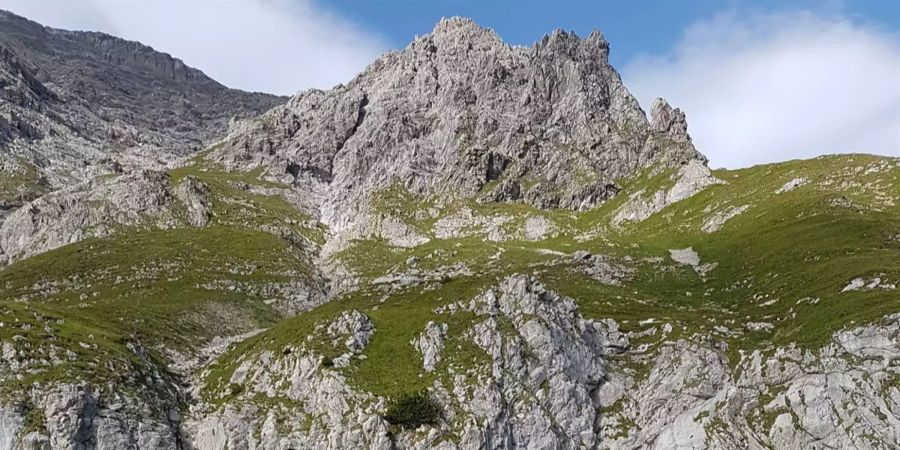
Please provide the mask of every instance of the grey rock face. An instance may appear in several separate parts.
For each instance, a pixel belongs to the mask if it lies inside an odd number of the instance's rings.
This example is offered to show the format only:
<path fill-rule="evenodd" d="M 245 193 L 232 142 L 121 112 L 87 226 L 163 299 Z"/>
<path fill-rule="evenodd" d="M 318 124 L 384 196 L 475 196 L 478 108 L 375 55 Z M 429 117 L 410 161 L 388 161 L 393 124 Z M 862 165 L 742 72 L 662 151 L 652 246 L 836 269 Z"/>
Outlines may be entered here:
<path fill-rule="evenodd" d="M 424 330 L 417 340 L 410 343 L 422 354 L 423 360 L 423 367 L 426 372 L 433 372 L 436 365 L 440 360 L 443 349 L 448 327 L 446 324 L 437 324 L 433 322 L 429 322 Z"/>
<path fill-rule="evenodd" d="M 90 237 L 108 236 L 116 227 L 143 224 L 151 224 L 159 228 L 170 228 L 182 222 L 180 210 L 187 210 L 187 222 L 194 226 L 205 226 L 211 218 L 205 185 L 192 178 L 185 179 L 178 186 L 172 187 L 166 173 L 150 171 L 142 171 L 111 178 L 100 178 L 40 197 L 9 215 L 0 226 L 0 255 L 4 255 L 10 260 L 20 259 Z"/>
<path fill-rule="evenodd" d="M 681 167 L 673 176 L 675 183 L 669 190 L 662 190 L 652 193 L 646 193 L 642 190 L 632 194 L 626 202 L 617 210 L 613 220 L 613 224 L 621 224 L 627 222 L 641 222 L 671 204 L 687 199 L 706 188 L 723 182 L 712 176 L 707 166 L 700 161 L 694 160 Z"/>
<path fill-rule="evenodd" d="M 809 183 L 809 179 L 802 177 L 800 178 L 795 178 L 785 183 L 785 184 L 775 191 L 776 194 L 780 194 L 792 191 L 796 189 Z"/>
<path fill-rule="evenodd" d="M 9 405 L 0 408 L 0 449 L 10 450 L 15 448 L 19 438 L 20 432 L 24 426 L 24 417 L 25 413 L 23 408 Z"/>
<path fill-rule="evenodd" d="M 282 102 L 282 98 L 265 94 L 247 93 L 227 88 L 173 57 L 136 42 L 128 41 L 101 33 L 59 30 L 43 26 L 5 11 L 0 11 L 0 44 L 20 59 L 19 67 L 33 66 L 31 70 L 20 70 L 35 100 L 58 98 L 68 103 L 77 103 L 85 107 L 114 130 L 120 122 L 131 123 L 143 135 L 137 138 L 147 144 L 162 143 L 173 146 L 176 153 L 182 153 L 220 134 L 234 116 L 246 117 L 258 114 Z"/>
<path fill-rule="evenodd" d="M 38 431 L 25 431 L 24 417 L 27 411 L 22 407 L 8 406 L 0 410 L 0 449 L 7 450 L 32 449 L 36 450 L 53 449 L 79 450 L 84 449 L 109 450 L 130 449 L 134 450 L 153 449 L 166 450 L 182 448 L 177 407 L 173 404 L 140 401 L 111 391 L 98 393 L 83 385 L 61 384 L 45 390 L 34 390 L 31 401 L 34 408 L 39 408 L 44 416 L 44 427 Z"/>
<path fill-rule="evenodd" d="M 533 216 L 526 219 L 525 228 L 525 237 L 529 240 L 539 240 L 543 239 L 555 231 L 555 227 L 553 222 L 541 216 Z"/>
<path fill-rule="evenodd" d="M 749 209 L 751 205 L 743 205 L 735 207 L 731 207 L 723 211 L 717 212 L 708 218 L 701 226 L 701 231 L 708 233 L 713 233 L 718 231 L 726 222 L 743 213 Z"/>
<path fill-rule="evenodd" d="M 663 135 L 668 137 L 674 141 L 682 143 L 691 141 L 687 131 L 687 124 L 685 114 L 679 109 L 673 108 L 663 99 L 657 98 L 652 105 L 651 114 L 652 119 L 651 124 L 651 128 L 655 131 Z"/>
<path fill-rule="evenodd" d="M 165 160 L 199 150 L 224 134 L 231 119 L 254 116 L 286 100 L 272 95 L 247 93 L 226 88 L 175 58 L 142 45 L 100 33 L 67 31 L 49 28 L 5 11 L 0 11 L 0 142 L 4 155 L 34 167 L 52 188 L 64 187 L 102 173 L 115 173 L 128 165 L 129 159 L 139 159 L 139 168 L 150 168 L 147 163 L 161 158 Z"/>
<path fill-rule="evenodd" d="M 209 223 L 212 214 L 208 197 L 208 186 L 194 177 L 190 176 L 184 179 L 174 190 L 175 195 L 186 207 L 189 221 L 192 226 L 199 227 L 205 226 Z"/>
<path fill-rule="evenodd" d="M 337 231 L 349 226 L 365 207 L 368 194 L 397 183 L 418 194 L 435 193 L 473 197 L 488 183 L 498 180 L 499 186 L 485 197 L 492 200 L 523 201 L 542 207 L 589 208 L 616 193 L 610 180 L 629 175 L 651 163 L 676 164 L 704 160 L 686 139 L 678 125 L 656 131 L 608 61 L 609 44 L 597 31 L 584 39 L 562 31 L 553 32 L 531 48 L 506 46 L 493 31 L 479 27 L 469 19 L 442 20 L 431 33 L 416 40 L 405 49 L 383 55 L 350 83 L 330 91 L 307 91 L 256 120 L 241 122 L 211 158 L 239 170 L 262 166 L 272 176 L 293 178 L 298 186 L 310 189 L 328 186 L 321 208 L 323 221 Z M 684 118 L 664 109 L 660 123 Z M 529 189 L 523 189 L 523 180 L 531 180 Z"/>
<path fill-rule="evenodd" d="M 628 340 L 611 321 L 595 322 L 582 320 L 572 300 L 547 291 L 530 277 L 513 276 L 474 299 L 441 307 L 436 313 L 450 316 L 465 310 L 478 316 L 466 333 L 466 339 L 485 350 L 492 361 L 489 367 L 453 372 L 453 389 L 449 390 L 437 381 L 430 391 L 445 404 L 445 411 L 458 411 L 452 422 L 460 441 L 442 440 L 436 429 L 424 428 L 394 436 L 394 448 L 590 448 L 598 443 L 595 428 L 598 404 L 593 393 L 604 381 L 603 355 L 619 353 Z M 368 448 L 392 448 L 384 419 L 385 400 L 349 387 L 339 371 L 319 364 L 322 357 L 298 347 L 283 355 L 267 353 L 245 359 L 230 381 L 250 387 L 249 396 L 260 394 L 291 399 L 304 406 L 291 413 L 295 419 L 299 413 L 312 421 L 306 428 L 296 420 L 287 423 L 288 429 L 275 429 L 266 424 L 274 421 L 279 411 L 228 407 L 200 414 L 187 428 L 196 449 L 248 448 L 271 449 L 293 446 L 300 448 L 333 448 L 353 445 Z M 426 366 L 435 367 L 442 350 L 446 327 L 432 322 L 412 345 L 422 350 Z M 356 335 L 351 330 L 368 329 L 363 314 L 348 313 L 326 326 L 329 333 Z M 262 429 L 262 434 L 247 433 L 251 429 Z"/>
<path fill-rule="evenodd" d="M 48 442 L 52 449 L 69 449 L 94 448 L 98 450 L 129 449 L 170 449 L 178 447 L 179 435 L 177 416 L 164 411 L 159 411 L 155 405 L 137 404 L 132 400 L 112 393 L 111 398 L 103 398 L 103 405 L 100 396 L 83 386 L 62 385 L 55 388 L 39 400 L 39 405 L 45 413 L 46 436 L 32 435 L 31 442 Z M 176 411 L 177 406 L 173 405 L 169 409 Z"/>
<path fill-rule="evenodd" d="M 589 276 L 593 279 L 607 285 L 620 285 L 624 282 L 630 280 L 634 272 L 631 268 L 603 255 L 593 255 L 585 250 L 577 251 L 570 255 L 564 255 L 552 264 L 559 264 L 574 263 L 575 265 L 571 270 L 577 271 Z"/>
<path fill-rule="evenodd" d="M 663 347 L 651 365 L 652 369 L 647 379 L 637 382 L 626 377 L 615 381 L 621 388 L 609 390 L 621 393 L 616 400 L 624 405 L 621 412 L 602 418 L 602 448 L 709 448 L 722 449 L 745 448 L 758 449 L 859 448 L 870 449 L 893 448 L 899 440 L 900 391 L 895 383 L 900 371 L 895 363 L 900 353 L 900 316 L 894 314 L 878 324 L 837 332 L 830 343 L 817 352 L 803 351 L 791 346 L 776 349 L 770 357 L 757 351 L 743 358 L 735 371 L 729 371 L 724 347 L 713 342 L 678 340 Z M 621 421 L 626 419 L 635 423 L 622 435 Z"/>
<path fill-rule="evenodd" d="M 328 326 L 326 332 L 335 342 L 336 346 L 342 346 L 346 348 L 347 352 L 334 359 L 333 362 L 334 366 L 339 368 L 349 366 L 352 357 L 359 354 L 369 343 L 375 331 L 374 325 L 368 317 L 356 310 L 345 312 Z"/>
<path fill-rule="evenodd" d="M 119 225 L 135 224 L 146 219 L 155 219 L 162 228 L 175 223 L 174 217 L 166 207 L 169 201 L 168 179 L 165 174 L 146 171 L 111 179 L 98 179 L 39 198 L 11 214 L 0 226 L 0 253 L 4 253 L 11 259 L 23 258 L 92 236 L 103 236 L 110 232 L 110 228 Z"/>
<path fill-rule="evenodd" d="M 604 323 L 582 320 L 572 300 L 547 291 L 535 280 L 522 276 L 512 276 L 502 282 L 496 293 L 490 291 L 470 305 L 486 318 L 471 329 L 472 340 L 492 356 L 491 380 L 486 383 L 478 383 L 471 394 L 457 382 L 452 393 L 477 423 L 486 423 L 486 429 L 470 426 L 462 432 L 460 448 L 551 448 L 590 448 L 597 444 L 595 429 L 598 405 L 591 393 L 603 383 L 605 371 L 602 357 L 606 351 L 607 335 Z M 499 320 L 511 321 L 514 332 L 503 332 Z"/>

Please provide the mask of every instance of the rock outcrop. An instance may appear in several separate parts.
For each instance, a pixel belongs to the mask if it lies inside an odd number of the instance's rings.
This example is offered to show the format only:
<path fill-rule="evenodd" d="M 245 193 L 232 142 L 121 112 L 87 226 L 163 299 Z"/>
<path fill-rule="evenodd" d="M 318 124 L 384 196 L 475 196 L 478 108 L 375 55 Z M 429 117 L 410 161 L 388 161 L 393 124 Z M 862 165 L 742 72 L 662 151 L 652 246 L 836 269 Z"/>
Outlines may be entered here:
<path fill-rule="evenodd" d="M 0 11 L 0 147 L 0 167 L 5 158 L 27 165 L 46 178 L 50 188 L 63 188 L 101 174 L 133 169 L 148 169 L 202 149 L 225 134 L 231 119 L 255 116 L 284 101 L 283 97 L 243 92 L 227 88 L 175 58 L 138 43 L 127 41 L 101 33 L 60 30 L 46 27 L 5 11 Z M 9 199 L 0 198 L 0 205 Z"/>
<path fill-rule="evenodd" d="M 366 211 L 370 194 L 396 184 L 418 194 L 473 197 L 486 189 L 485 198 L 500 201 L 522 201 L 543 208 L 589 209 L 616 194 L 614 179 L 631 175 L 650 164 L 673 165 L 705 161 L 687 138 L 684 115 L 666 105 L 655 109 L 660 116 L 651 124 L 608 61 L 609 44 L 598 31 L 583 39 L 571 33 L 555 31 L 530 48 L 508 46 L 494 32 L 466 19 L 454 18 L 440 22 L 431 34 L 418 38 L 404 50 L 383 55 L 350 83 L 328 91 L 314 90 L 302 93 L 258 119 L 240 123 L 210 158 L 238 171 L 262 166 L 269 175 L 291 181 L 310 192 L 326 192 L 320 207 L 322 221 L 338 232 L 351 226 Z"/>
<path fill-rule="evenodd" d="M 878 324 L 843 331 L 834 335 L 832 341 L 817 352 L 804 351 L 792 346 L 777 349 L 768 357 L 757 351 L 746 356 L 730 371 L 724 346 L 715 342 L 678 340 L 662 347 L 646 379 L 637 381 L 624 377 L 617 377 L 620 410 L 602 419 L 604 429 L 601 448 L 706 448 L 725 449 L 740 448 L 763 449 L 850 448 L 883 449 L 895 447 L 900 438 L 900 387 L 896 384 L 900 376 L 900 315 L 893 315 Z M 623 436 L 618 427 L 623 420 L 634 424 Z"/>
<path fill-rule="evenodd" d="M 96 178 L 90 181 L 40 197 L 14 212 L 0 225 L 0 256 L 5 255 L 10 262 L 43 252 L 90 237 L 108 236 L 121 226 L 151 225 L 158 228 L 172 228 L 180 222 L 179 210 L 187 209 L 189 222 L 195 226 L 204 226 L 210 219 L 202 197 L 202 189 L 195 180 L 187 179 L 176 187 L 170 186 L 169 177 L 163 172 L 143 171 L 112 178 Z"/>
<path fill-rule="evenodd" d="M 617 225 L 629 222 L 640 222 L 661 211 L 668 206 L 691 197 L 707 187 L 723 183 L 712 175 L 706 165 L 698 161 L 691 161 L 677 170 L 670 178 L 674 183 L 670 188 L 649 193 L 642 190 L 632 193 L 627 201 L 617 210 L 612 222 Z"/>
<path fill-rule="evenodd" d="M 591 448 L 599 443 L 595 427 L 598 422 L 596 391 L 605 380 L 603 356 L 620 352 L 627 344 L 627 339 L 611 321 L 595 322 L 581 318 L 573 301 L 549 291 L 531 277 L 513 276 L 475 298 L 439 308 L 436 312 L 449 318 L 459 313 L 476 315 L 464 338 L 487 355 L 490 364 L 444 372 L 452 381 L 452 388 L 438 381 L 428 390 L 440 401 L 446 417 L 436 428 L 392 435 L 384 417 L 386 400 L 350 386 L 335 365 L 322 364 L 322 356 L 310 347 L 291 348 L 280 355 L 267 353 L 246 356 L 229 381 L 246 387 L 239 396 L 263 396 L 304 405 L 290 414 L 300 414 L 309 419 L 288 421 L 280 429 L 272 426 L 284 410 L 229 406 L 194 415 L 200 419 L 190 423 L 188 429 L 195 446 L 203 449 L 246 448 L 272 449 L 289 447 L 310 448 L 335 448 L 339 447 L 392 448 Z M 346 349 L 355 349 L 368 344 L 368 337 L 358 340 L 362 330 L 370 330 L 364 315 L 354 311 L 340 317 L 325 327 L 329 335 L 347 336 Z M 433 370 L 447 351 L 442 341 L 446 327 L 431 322 L 418 340 L 409 344 L 422 350 L 424 364 Z M 446 438 L 448 430 L 459 436 L 458 443 Z"/>

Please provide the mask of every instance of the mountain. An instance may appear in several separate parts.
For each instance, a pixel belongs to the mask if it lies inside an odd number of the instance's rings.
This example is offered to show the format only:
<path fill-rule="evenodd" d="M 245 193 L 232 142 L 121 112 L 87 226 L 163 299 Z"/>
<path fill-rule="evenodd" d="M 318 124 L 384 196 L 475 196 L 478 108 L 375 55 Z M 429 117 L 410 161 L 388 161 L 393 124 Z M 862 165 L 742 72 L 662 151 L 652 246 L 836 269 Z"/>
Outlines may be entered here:
<path fill-rule="evenodd" d="M 658 99 L 647 116 L 608 62 L 609 45 L 599 32 L 584 38 L 557 30 L 530 47 L 512 47 L 470 20 L 453 17 L 401 50 L 383 55 L 343 87 L 303 92 L 257 116 L 238 120 L 197 152 L 186 146 L 156 165 L 132 157 L 133 164 L 53 185 L 4 217 L 0 234 L 0 449 L 39 448 L 112 449 L 467 448 L 893 448 L 900 437 L 900 160 L 867 155 L 839 155 L 732 170 L 711 170 L 692 143 L 684 113 Z M 56 93 L 32 67 L 9 64 L 22 98 L 51 103 Z M 32 143 L 35 138 L 11 121 L 5 149 Z M 52 153 L 55 147 L 33 146 L 35 154 Z"/>
<path fill-rule="evenodd" d="M 684 129 L 683 117 L 661 103 L 657 123 L 651 124 L 608 61 L 609 44 L 598 31 L 583 40 L 562 30 L 550 34 L 532 48 L 510 47 L 494 33 L 469 20 L 459 19 L 439 23 L 432 34 L 417 39 L 404 50 L 384 55 L 348 84 L 327 92 L 309 91 L 234 130 L 209 157 L 229 169 L 263 168 L 263 173 L 325 193 L 318 208 L 324 224 L 341 229 L 355 221 L 351 210 L 368 204 L 369 195 L 394 183 L 417 195 L 440 194 L 445 197 L 479 197 L 484 201 L 521 202 L 541 208 L 589 209 L 616 194 L 615 181 L 653 163 L 660 167 L 706 161 L 693 147 Z"/>
<path fill-rule="evenodd" d="M 275 96 L 242 92 L 225 87 L 179 60 L 141 44 L 94 32 L 77 32 L 52 29 L 5 11 L 0 11 L 0 122 L 0 142 L 5 146 L 0 158 L 0 172 L 6 177 L 27 181 L 14 193 L 9 182 L 0 185 L 0 210 L 9 210 L 42 193 L 102 174 L 119 172 L 123 166 L 135 167 L 164 166 L 174 157 L 192 154 L 226 133 L 229 120 L 257 115 L 286 100 Z"/>

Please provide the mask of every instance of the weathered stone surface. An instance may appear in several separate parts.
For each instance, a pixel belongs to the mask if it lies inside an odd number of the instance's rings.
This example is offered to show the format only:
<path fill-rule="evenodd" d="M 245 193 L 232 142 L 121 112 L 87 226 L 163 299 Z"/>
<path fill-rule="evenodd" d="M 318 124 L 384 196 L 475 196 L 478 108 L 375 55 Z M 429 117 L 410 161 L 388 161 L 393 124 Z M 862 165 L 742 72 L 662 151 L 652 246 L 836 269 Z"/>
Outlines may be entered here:
<path fill-rule="evenodd" d="M 722 211 L 718 211 L 705 220 L 701 226 L 701 230 L 706 233 L 713 233 L 718 231 L 726 222 L 748 210 L 751 205 L 739 205 L 741 206 L 729 207 Z"/>
<path fill-rule="evenodd" d="M 352 310 L 344 313 L 327 327 L 327 332 L 333 339 L 344 340 L 343 344 L 350 353 L 359 353 L 366 347 L 375 331 L 374 326 L 368 317 L 356 310 Z"/>
<path fill-rule="evenodd" d="M 448 328 L 446 324 L 437 324 L 430 321 L 418 339 L 410 343 L 422 354 L 423 360 L 423 367 L 426 372 L 433 372 L 441 357 Z"/>
<path fill-rule="evenodd" d="M 663 99 L 657 98 L 652 105 L 651 114 L 652 120 L 650 125 L 652 129 L 668 137 L 677 142 L 690 142 L 690 137 L 687 131 L 686 115 L 679 109 L 673 108 Z"/>
<path fill-rule="evenodd" d="M 0 254 L 5 254 L 11 259 L 22 258 L 91 237 L 108 235 L 115 226 L 138 224 L 145 220 L 154 220 L 160 228 L 170 226 L 175 223 L 175 218 L 169 207 L 171 199 L 168 189 L 168 179 L 165 174 L 151 171 L 144 171 L 122 176 L 104 179 L 100 178 L 38 198 L 11 214 L 0 226 Z"/>
<path fill-rule="evenodd" d="M 680 340 L 667 344 L 657 355 L 647 379 L 637 382 L 626 377 L 617 379 L 622 386 L 616 399 L 625 405 L 619 414 L 602 418 L 601 448 L 749 448 L 805 449 L 810 448 L 892 448 L 900 438 L 900 389 L 895 385 L 900 369 L 894 362 L 900 355 L 900 315 L 892 315 L 881 323 L 836 333 L 831 343 L 814 353 L 791 347 L 777 348 L 769 358 L 758 351 L 744 357 L 733 372 L 729 371 L 724 346 L 711 341 L 703 342 Z M 633 421 L 634 426 L 627 428 L 627 436 L 619 437 L 618 425 L 623 417 Z M 759 418 L 760 410 L 772 416 L 771 422 Z"/>
<path fill-rule="evenodd" d="M 0 144 L 3 148 L 3 157 L 10 157 L 36 170 L 49 190 L 64 188 L 102 174 L 118 173 L 123 170 L 150 169 L 201 149 L 224 135 L 232 118 L 255 116 L 286 100 L 280 97 L 228 89 L 177 59 L 138 43 L 124 40 L 101 33 L 59 30 L 43 26 L 5 11 L 0 11 Z"/>
<path fill-rule="evenodd" d="M 97 450 L 140 449 L 152 449 L 167 450 L 182 448 L 180 421 L 176 399 L 162 395 L 156 398 L 143 399 L 111 390 L 96 391 L 87 384 L 60 384 L 44 389 L 35 388 L 31 393 L 30 403 L 32 408 L 38 408 L 42 415 L 41 429 L 23 434 L 26 408 L 8 405 L 0 410 L 0 449 L 7 450 L 34 449 L 68 449 L 75 450 L 92 448 Z M 166 391 L 160 390 L 157 395 Z"/>
<path fill-rule="evenodd" d="M 511 276 L 491 290 L 453 307 L 443 308 L 438 313 L 452 315 L 464 309 L 478 317 L 465 337 L 488 353 L 492 362 L 489 367 L 455 375 L 454 388 L 448 391 L 438 380 L 431 389 L 433 394 L 464 414 L 464 420 L 456 420 L 460 442 L 445 439 L 424 429 L 393 436 L 397 448 L 507 448 L 506 442 L 517 448 L 590 448 L 598 443 L 594 428 L 598 404 L 591 393 L 604 381 L 603 355 L 620 353 L 628 341 L 612 321 L 592 322 L 581 318 L 573 301 L 546 290 L 533 279 L 525 276 Z M 358 391 L 348 386 L 338 371 L 321 365 L 317 355 L 295 349 L 282 358 L 269 353 L 245 360 L 231 381 L 252 387 L 249 396 L 258 393 L 274 396 L 282 396 L 302 402 L 302 413 L 312 417 L 312 425 L 307 429 L 292 423 L 287 431 L 270 430 L 258 437 L 245 433 L 247 429 L 265 428 L 274 411 L 237 410 L 228 406 L 212 414 L 203 415 L 188 427 L 196 448 L 210 449 L 231 448 L 280 448 L 285 445 L 318 448 L 325 442 L 332 446 L 354 445 L 369 448 L 389 448 L 386 424 L 379 415 L 383 413 L 384 401 L 370 394 Z M 446 326 L 431 321 L 418 339 L 411 343 L 423 353 L 425 368 L 435 367 L 442 350 Z M 366 322 L 354 312 L 333 322 L 328 328 L 343 331 L 367 327 L 353 325 Z M 500 320 L 512 323 L 511 329 L 500 324 Z"/>
<path fill-rule="evenodd" d="M 208 224 L 212 216 L 210 204 L 208 197 L 208 186 L 194 177 L 188 176 L 174 188 L 174 194 L 184 205 L 187 211 L 188 219 L 191 225 L 197 227 L 202 227 Z"/>
<path fill-rule="evenodd" d="M 668 128 L 655 130 L 608 61 L 609 44 L 597 31 L 584 39 L 558 30 L 529 48 L 508 46 L 493 32 L 467 19 L 453 18 L 438 23 L 433 32 L 414 41 L 404 50 L 383 55 L 350 83 L 328 91 L 314 90 L 302 93 L 257 120 L 241 122 L 211 158 L 240 171 L 260 166 L 273 176 L 294 179 L 297 186 L 312 191 L 327 186 L 321 209 L 323 221 L 338 232 L 351 226 L 364 209 L 369 194 L 397 183 L 418 194 L 436 193 L 473 197 L 488 183 L 499 179 L 499 184 L 483 198 L 493 201 L 514 201 L 520 198 L 539 207 L 589 208 L 616 194 L 612 179 L 630 175 L 652 163 L 676 165 L 696 161 L 702 165 L 705 160 L 687 141 L 683 117 L 667 110 L 657 122 L 674 122 Z M 522 182 L 527 180 L 532 187 L 523 192 Z"/>
<path fill-rule="evenodd" d="M 706 188 L 723 182 L 712 176 L 707 166 L 699 160 L 692 160 L 680 168 L 673 176 L 675 183 L 671 188 L 650 193 L 639 191 L 631 194 L 628 200 L 617 210 L 613 220 L 613 224 L 621 224 L 627 222 L 641 222 L 669 205 L 689 198 Z"/>
<path fill-rule="evenodd" d="M 791 180 L 786 183 L 781 187 L 775 191 L 776 194 L 780 194 L 784 193 L 789 192 L 797 188 L 805 185 L 809 183 L 809 180 L 806 178 L 800 177 L 802 178 L 796 178 Z"/>

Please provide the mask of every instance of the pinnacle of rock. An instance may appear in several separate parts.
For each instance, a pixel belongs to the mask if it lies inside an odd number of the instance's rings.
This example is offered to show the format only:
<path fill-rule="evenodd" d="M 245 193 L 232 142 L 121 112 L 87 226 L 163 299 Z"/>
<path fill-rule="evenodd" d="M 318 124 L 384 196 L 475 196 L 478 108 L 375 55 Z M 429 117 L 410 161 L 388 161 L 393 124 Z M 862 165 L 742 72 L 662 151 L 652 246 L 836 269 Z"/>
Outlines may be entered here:
<path fill-rule="evenodd" d="M 651 128 L 656 131 L 665 135 L 677 142 L 690 142 L 690 137 L 687 131 L 687 122 L 684 112 L 677 108 L 672 108 L 665 99 L 657 98 L 652 105 L 651 114 Z"/>

